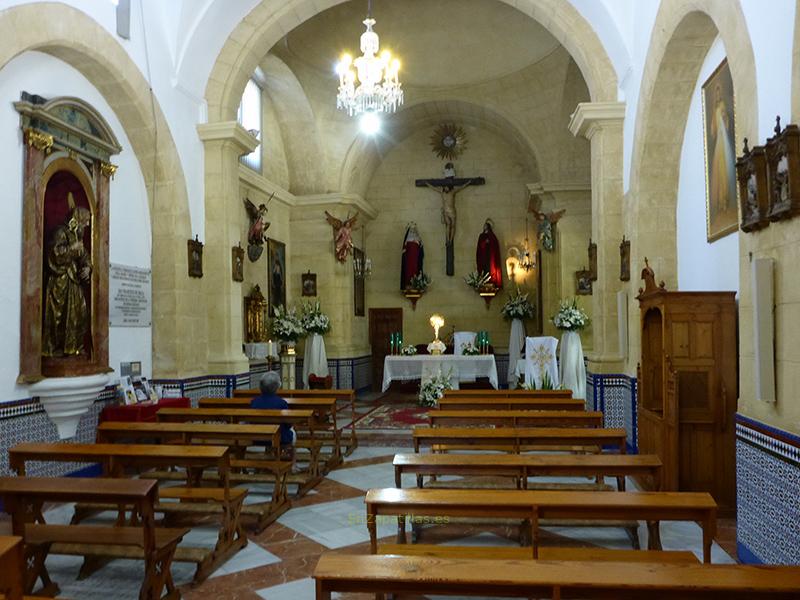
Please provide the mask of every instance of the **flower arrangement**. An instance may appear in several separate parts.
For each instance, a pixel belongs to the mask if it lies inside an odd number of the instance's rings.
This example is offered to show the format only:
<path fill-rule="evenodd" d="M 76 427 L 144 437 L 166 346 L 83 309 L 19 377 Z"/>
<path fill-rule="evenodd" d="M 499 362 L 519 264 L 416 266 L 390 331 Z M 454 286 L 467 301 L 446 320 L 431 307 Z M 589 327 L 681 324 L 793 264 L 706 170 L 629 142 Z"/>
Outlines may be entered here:
<path fill-rule="evenodd" d="M 463 277 L 467 285 L 476 290 L 479 290 L 489 285 L 491 280 L 490 273 L 474 271 Z"/>
<path fill-rule="evenodd" d="M 430 284 L 431 280 L 428 275 L 420 271 L 409 280 L 409 289 L 421 291 L 425 291 Z"/>
<path fill-rule="evenodd" d="M 469 356 L 473 356 L 478 355 L 482 352 L 471 342 L 468 342 L 461 345 L 462 355 Z"/>
<path fill-rule="evenodd" d="M 565 331 L 580 331 L 589 324 L 590 320 L 585 311 L 577 305 L 577 299 L 563 300 L 560 304 L 559 310 L 551 320 L 557 329 Z"/>
<path fill-rule="evenodd" d="M 535 313 L 533 304 L 528 299 L 528 293 L 523 293 L 518 287 L 516 293 L 510 296 L 501 310 L 502 315 L 506 320 L 521 319 L 528 319 L 533 318 Z"/>
<path fill-rule="evenodd" d="M 443 396 L 445 391 L 451 389 L 450 379 L 450 375 L 445 375 L 440 372 L 421 384 L 419 396 L 419 402 L 420 406 L 433 407 L 437 406 L 438 402 Z"/>
<path fill-rule="evenodd" d="M 311 333 L 323 335 L 329 332 L 331 327 L 329 317 L 321 311 L 320 301 L 304 303 L 301 316 L 301 322 L 304 329 L 307 333 Z"/>
<path fill-rule="evenodd" d="M 527 384 L 523 384 L 521 388 L 528 390 L 552 390 L 556 389 L 547 371 L 542 372 L 541 388 L 536 388 L 535 383 Z"/>
<path fill-rule="evenodd" d="M 417 350 L 415 346 L 410 344 L 409 345 L 402 347 L 400 351 L 400 354 L 404 356 L 413 356 L 417 354 Z"/>
<path fill-rule="evenodd" d="M 304 327 L 300 316 L 298 316 L 295 308 L 288 309 L 283 306 L 275 306 L 275 315 L 271 324 L 271 330 L 273 335 L 281 341 L 290 342 L 295 342 L 307 333 Z"/>

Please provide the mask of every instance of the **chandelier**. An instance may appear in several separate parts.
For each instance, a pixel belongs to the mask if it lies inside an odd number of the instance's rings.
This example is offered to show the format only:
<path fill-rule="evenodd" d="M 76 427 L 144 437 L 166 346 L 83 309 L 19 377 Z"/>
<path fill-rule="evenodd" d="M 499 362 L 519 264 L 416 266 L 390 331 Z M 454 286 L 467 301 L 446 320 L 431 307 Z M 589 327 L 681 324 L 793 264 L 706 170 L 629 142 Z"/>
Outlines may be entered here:
<path fill-rule="evenodd" d="M 360 47 L 362 56 L 354 60 L 348 53 L 343 54 L 336 70 L 339 77 L 339 85 L 337 99 L 337 108 L 346 111 L 351 116 L 367 113 L 385 112 L 392 113 L 403 103 L 403 93 L 398 77 L 400 61 L 392 57 L 390 52 L 386 50 L 379 54 L 379 38 L 372 28 L 376 22 L 371 15 L 371 0 L 368 4 L 367 18 L 363 22 L 367 29 L 360 37 Z"/>
<path fill-rule="evenodd" d="M 357 279 L 365 279 L 371 275 L 372 271 L 372 261 L 367 255 L 366 251 L 365 232 L 365 227 L 362 225 L 362 243 L 361 248 L 358 252 L 354 248 L 353 257 L 353 262 L 354 274 Z"/>

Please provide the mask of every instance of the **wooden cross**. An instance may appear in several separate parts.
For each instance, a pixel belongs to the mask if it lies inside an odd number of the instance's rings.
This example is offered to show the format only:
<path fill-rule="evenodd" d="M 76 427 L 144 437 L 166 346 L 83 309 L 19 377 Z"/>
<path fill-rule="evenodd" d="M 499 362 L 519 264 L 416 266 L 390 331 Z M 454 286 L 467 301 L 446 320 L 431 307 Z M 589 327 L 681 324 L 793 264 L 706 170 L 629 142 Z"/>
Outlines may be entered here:
<path fill-rule="evenodd" d="M 449 176 L 444 178 L 432 179 L 417 179 L 415 183 L 416 187 L 428 187 L 440 193 L 442 201 L 442 221 L 446 227 L 446 273 L 449 277 L 454 275 L 454 253 L 453 244 L 456 220 L 455 197 L 458 192 L 470 185 L 484 185 L 486 180 L 482 177 L 460 178 Z M 449 172 L 454 173 L 449 163 L 450 168 Z"/>

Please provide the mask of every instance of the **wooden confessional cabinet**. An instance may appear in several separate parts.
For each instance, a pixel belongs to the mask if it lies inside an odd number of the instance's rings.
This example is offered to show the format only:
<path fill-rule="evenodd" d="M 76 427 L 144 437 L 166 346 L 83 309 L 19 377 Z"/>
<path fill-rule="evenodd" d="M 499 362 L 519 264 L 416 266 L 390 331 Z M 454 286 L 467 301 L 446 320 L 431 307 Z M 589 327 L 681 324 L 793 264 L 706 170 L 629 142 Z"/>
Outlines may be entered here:
<path fill-rule="evenodd" d="M 638 375 L 638 442 L 640 454 L 658 454 L 663 463 L 662 484 L 664 490 L 705 491 L 711 493 L 719 505 L 721 516 L 734 516 L 736 504 L 735 465 L 735 415 L 737 407 L 737 316 L 734 292 L 670 292 L 655 285 L 652 271 L 648 265 L 642 274 L 647 287 L 639 293 L 641 316 L 641 362 Z"/>

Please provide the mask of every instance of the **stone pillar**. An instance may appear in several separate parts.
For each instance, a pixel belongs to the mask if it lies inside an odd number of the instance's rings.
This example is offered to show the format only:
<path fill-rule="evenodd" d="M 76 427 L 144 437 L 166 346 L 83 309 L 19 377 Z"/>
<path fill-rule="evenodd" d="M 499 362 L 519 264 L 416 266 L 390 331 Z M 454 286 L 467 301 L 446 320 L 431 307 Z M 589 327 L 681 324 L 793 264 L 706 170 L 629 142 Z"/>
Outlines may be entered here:
<path fill-rule="evenodd" d="M 589 355 L 589 369 L 595 373 L 622 372 L 624 358 L 620 353 L 618 334 L 617 293 L 623 287 L 619 277 L 619 246 L 623 236 L 622 223 L 623 189 L 623 125 L 625 106 L 623 102 L 588 102 L 579 104 L 572 116 L 569 127 L 573 135 L 585 137 L 591 143 L 592 239 L 597 243 L 598 265 L 598 279 L 594 282 L 592 299 L 593 313 L 593 338 L 592 351 Z"/>
<path fill-rule="evenodd" d="M 239 193 L 239 158 L 255 149 L 259 142 L 236 121 L 197 125 L 199 136 L 204 143 L 205 165 L 205 240 L 203 277 L 207 300 L 208 344 L 208 370 L 214 374 L 230 374 L 243 373 L 249 371 L 249 362 L 243 352 L 243 299 L 242 284 L 232 280 L 231 249 L 246 237 L 244 209 Z"/>

